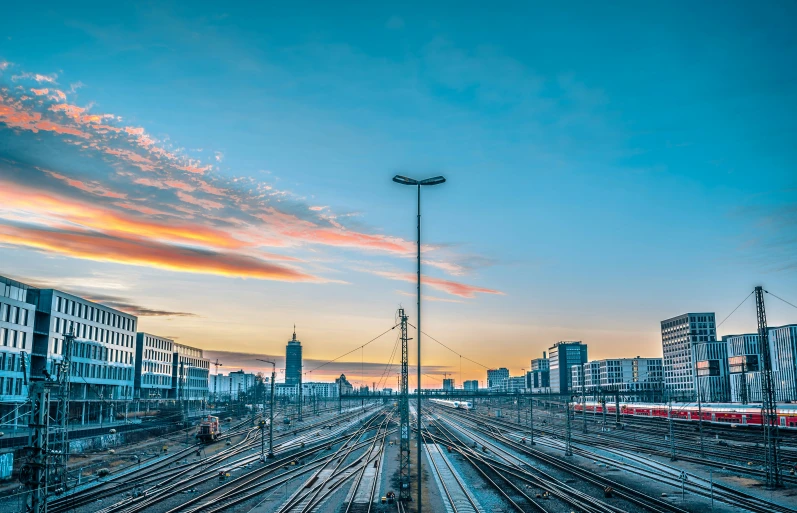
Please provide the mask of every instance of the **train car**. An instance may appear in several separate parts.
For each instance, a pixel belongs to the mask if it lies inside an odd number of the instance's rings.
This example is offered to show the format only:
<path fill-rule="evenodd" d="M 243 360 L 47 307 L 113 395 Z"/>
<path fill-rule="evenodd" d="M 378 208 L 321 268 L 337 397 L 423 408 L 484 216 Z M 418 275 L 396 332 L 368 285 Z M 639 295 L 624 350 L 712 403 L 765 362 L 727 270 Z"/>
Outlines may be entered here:
<path fill-rule="evenodd" d="M 209 442 L 217 440 L 221 433 L 219 418 L 211 415 L 209 415 L 202 419 L 199 424 L 196 436 L 197 439 L 203 442 Z"/>
<path fill-rule="evenodd" d="M 430 401 L 438 405 L 455 409 L 470 410 L 474 408 L 472 402 L 466 401 L 451 400 L 437 399 L 430 399 Z"/>
<path fill-rule="evenodd" d="M 695 403 L 672 403 L 671 415 L 674 420 L 693 422 L 700 421 L 719 424 L 726 424 L 748 426 L 762 426 L 763 420 L 760 405 L 756 404 L 745 405 L 729 403 L 706 403 L 699 406 Z M 657 403 L 620 403 L 620 414 L 624 416 L 632 416 L 655 417 L 666 419 L 670 414 L 670 409 L 667 404 Z M 780 428 L 797 429 L 797 404 L 780 404 L 777 409 L 778 424 Z M 588 402 L 583 406 L 577 403 L 573 406 L 576 411 L 601 411 L 601 403 Z M 607 401 L 606 406 L 607 414 L 615 415 L 616 411 L 615 403 Z"/>

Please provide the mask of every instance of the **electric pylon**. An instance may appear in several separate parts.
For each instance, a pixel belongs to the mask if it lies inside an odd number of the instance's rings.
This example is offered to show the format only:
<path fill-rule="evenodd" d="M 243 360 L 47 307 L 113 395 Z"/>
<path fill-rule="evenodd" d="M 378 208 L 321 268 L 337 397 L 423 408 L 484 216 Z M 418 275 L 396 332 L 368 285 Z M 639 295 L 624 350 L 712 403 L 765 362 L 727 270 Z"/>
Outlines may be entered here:
<path fill-rule="evenodd" d="M 399 500 L 404 501 L 409 501 L 411 497 L 410 492 L 410 423 L 409 408 L 408 385 L 408 339 L 407 322 L 408 318 L 405 314 L 404 309 L 400 308 L 398 311 L 398 316 L 400 320 L 401 335 L 401 365 L 400 388 L 400 400 L 399 404 L 400 414 L 400 489 Z"/>
<path fill-rule="evenodd" d="M 778 487 L 783 485 L 779 470 L 779 433 L 774 381 L 773 378 L 772 365 L 765 308 L 763 295 L 764 291 L 761 286 L 756 286 L 755 291 L 760 351 L 763 358 L 762 385 L 762 408 L 764 427 L 766 457 L 765 461 L 766 483 L 768 487 Z"/>

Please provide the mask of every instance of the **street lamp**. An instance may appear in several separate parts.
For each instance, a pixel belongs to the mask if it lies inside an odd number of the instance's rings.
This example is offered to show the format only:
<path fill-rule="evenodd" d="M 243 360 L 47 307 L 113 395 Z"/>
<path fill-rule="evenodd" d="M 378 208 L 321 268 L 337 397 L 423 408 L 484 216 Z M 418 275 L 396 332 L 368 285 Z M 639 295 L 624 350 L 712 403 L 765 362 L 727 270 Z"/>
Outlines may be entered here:
<path fill-rule="evenodd" d="M 268 458 L 269 459 L 274 458 L 273 447 L 273 421 L 275 383 L 275 364 L 274 362 L 261 359 L 256 359 L 258 360 L 272 365 L 271 384 L 269 419 L 269 453 L 264 459 Z M 264 449 L 263 444 L 264 440 L 261 432 L 261 458 L 263 455 Z"/>
<path fill-rule="evenodd" d="M 439 176 L 425 179 L 420 181 L 401 175 L 397 175 L 393 177 L 393 181 L 402 185 L 417 186 L 417 382 L 418 386 L 417 407 L 417 425 L 418 429 L 417 436 L 417 454 L 418 476 L 417 480 L 418 504 L 417 512 L 421 513 L 422 478 L 421 465 L 422 460 L 421 447 L 422 440 L 421 431 L 421 315 L 421 187 L 442 184 L 447 180 L 442 176 Z"/>

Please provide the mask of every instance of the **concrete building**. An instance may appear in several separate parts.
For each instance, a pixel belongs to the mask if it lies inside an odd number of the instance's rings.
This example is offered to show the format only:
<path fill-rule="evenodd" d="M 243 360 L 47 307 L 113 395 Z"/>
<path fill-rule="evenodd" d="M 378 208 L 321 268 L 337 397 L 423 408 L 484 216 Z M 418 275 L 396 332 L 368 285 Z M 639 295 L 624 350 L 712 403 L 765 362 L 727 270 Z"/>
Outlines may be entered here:
<path fill-rule="evenodd" d="M 28 423 L 19 416 L 28 409 L 22 406 L 27 400 L 28 392 L 23 373 L 23 360 L 32 350 L 35 313 L 34 294 L 29 294 L 29 286 L 4 277 L 0 276 L 0 427 L 15 428 Z"/>
<path fill-rule="evenodd" d="M 150 403 L 168 400 L 169 392 L 172 388 L 174 341 L 166 338 L 139 331 L 136 335 L 136 356 L 134 386 L 136 399 Z"/>
<path fill-rule="evenodd" d="M 443 381 L 443 390 L 446 391 L 453 391 L 455 388 L 455 383 L 453 378 L 445 378 Z"/>
<path fill-rule="evenodd" d="M 242 370 L 229 372 L 228 375 L 221 374 L 209 376 L 209 390 L 211 398 L 215 396 L 217 401 L 222 402 L 237 401 L 245 394 L 255 387 L 256 383 L 256 375 L 252 373 L 247 373 Z M 265 376 L 265 382 L 270 385 L 270 376 Z"/>
<path fill-rule="evenodd" d="M 311 400 L 312 398 L 325 399 L 338 398 L 338 386 L 337 382 L 308 382 L 302 384 L 303 397 L 307 400 Z"/>
<path fill-rule="evenodd" d="M 587 362 L 587 346 L 579 341 L 560 341 L 549 349 L 550 388 L 552 393 L 560 393 L 565 394 L 571 392 L 572 370 L 572 366 L 581 366 Z"/>
<path fill-rule="evenodd" d="M 543 352 L 543 357 L 541 358 L 532 359 L 530 369 L 531 377 L 529 385 L 529 388 L 537 390 L 550 388 L 550 374 L 549 361 L 545 352 Z"/>
<path fill-rule="evenodd" d="M 592 394 L 620 392 L 622 400 L 633 401 L 660 401 L 663 389 L 662 370 L 662 358 L 645 358 L 637 357 L 635 358 L 609 359 L 588 362 L 582 365 L 580 371 L 578 367 L 573 367 L 572 373 L 573 385 L 572 392 L 576 394 L 581 393 L 581 386 L 585 386 L 584 394 L 588 395 Z"/>
<path fill-rule="evenodd" d="M 702 402 L 729 402 L 731 397 L 730 388 L 730 379 L 728 361 L 728 343 L 723 340 L 715 340 L 711 341 L 701 341 L 694 343 L 694 354 L 696 370 L 696 392 Z"/>
<path fill-rule="evenodd" d="M 353 387 L 346 377 L 345 374 L 341 374 L 340 378 L 336 378 L 335 382 L 338 386 L 340 395 L 349 395 L 353 393 Z"/>
<path fill-rule="evenodd" d="M 210 397 L 217 402 L 228 402 L 237 399 L 237 390 L 233 385 L 233 379 L 231 376 L 222 374 L 209 375 L 209 387 Z"/>
<path fill-rule="evenodd" d="M 190 407 L 202 407 L 207 402 L 209 395 L 210 360 L 203 357 L 203 353 L 201 349 L 177 343 L 173 343 L 173 358 L 171 398 L 181 401 L 188 401 Z"/>
<path fill-rule="evenodd" d="M 663 367 L 665 392 L 674 399 L 693 401 L 696 397 L 696 375 L 697 371 L 695 353 L 695 345 L 701 342 L 716 342 L 715 313 L 704 313 L 687 313 L 662 321 L 661 325 L 663 356 Z"/>
<path fill-rule="evenodd" d="M 762 402 L 761 373 L 763 366 L 762 348 L 757 334 L 723 336 L 723 341 L 727 344 L 730 384 L 731 402 Z M 768 344 L 772 365 L 776 401 L 797 401 L 797 325 L 793 324 L 779 327 L 770 327 L 768 333 Z"/>
<path fill-rule="evenodd" d="M 463 382 L 463 387 L 465 391 L 478 391 L 479 386 L 478 381 L 479 380 L 467 380 Z"/>
<path fill-rule="evenodd" d="M 47 370 L 52 376 L 57 373 L 56 367 L 63 358 L 64 336 L 71 331 L 75 336 L 72 353 L 70 396 L 70 422 L 96 422 L 100 420 L 109 421 L 117 414 L 125 414 L 134 396 L 135 360 L 135 347 L 137 317 L 55 289 L 32 289 L 37 291 L 33 352 L 40 355 L 47 354 Z M 30 369 L 33 375 L 38 373 L 36 369 Z"/>
<path fill-rule="evenodd" d="M 500 382 L 500 380 L 509 378 L 509 370 L 506 368 L 501 368 L 497 369 L 491 369 L 487 370 L 487 388 L 491 389 Z"/>
<path fill-rule="evenodd" d="M 295 325 L 292 339 L 288 343 L 286 347 L 286 360 L 285 383 L 291 385 L 296 385 L 301 382 L 302 366 L 302 349 L 301 342 L 296 339 Z"/>

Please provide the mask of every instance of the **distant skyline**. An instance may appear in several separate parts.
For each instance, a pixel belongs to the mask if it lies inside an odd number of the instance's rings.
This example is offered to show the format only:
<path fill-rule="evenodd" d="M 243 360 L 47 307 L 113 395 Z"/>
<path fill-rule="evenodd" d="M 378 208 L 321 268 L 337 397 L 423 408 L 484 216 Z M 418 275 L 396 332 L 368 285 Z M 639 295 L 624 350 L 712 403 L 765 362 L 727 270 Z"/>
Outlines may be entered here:
<path fill-rule="evenodd" d="M 424 330 L 453 349 L 488 366 L 507 366 L 515 376 L 558 340 L 583 340 L 592 359 L 661 355 L 660 321 L 688 311 L 713 311 L 720 322 L 758 284 L 791 302 L 797 301 L 797 40 L 793 27 L 797 6 L 788 2 L 653 5 L 576 2 L 565 11 L 546 4 L 502 6 L 388 3 L 373 5 L 309 2 L 301 6 L 159 2 L 83 6 L 44 2 L 7 8 L 0 23 L 0 274 L 81 294 L 140 316 L 140 329 L 227 356 L 224 371 L 241 369 L 255 355 L 282 355 L 295 322 L 307 361 L 323 362 L 360 346 L 393 325 L 396 309 L 403 304 L 414 324 L 415 194 L 390 181 L 396 172 L 422 178 L 442 173 L 449 181 L 424 193 Z M 379 380 L 397 338 L 392 332 L 319 376 L 324 380 L 344 372 L 356 383 Z M 430 387 L 447 370 L 457 379 L 486 379 L 482 368 L 459 358 L 427 338 L 423 356 Z M 754 304 L 751 299 L 717 330 L 719 335 L 756 331 Z M 797 309 L 766 297 L 770 325 L 797 323 Z"/>

